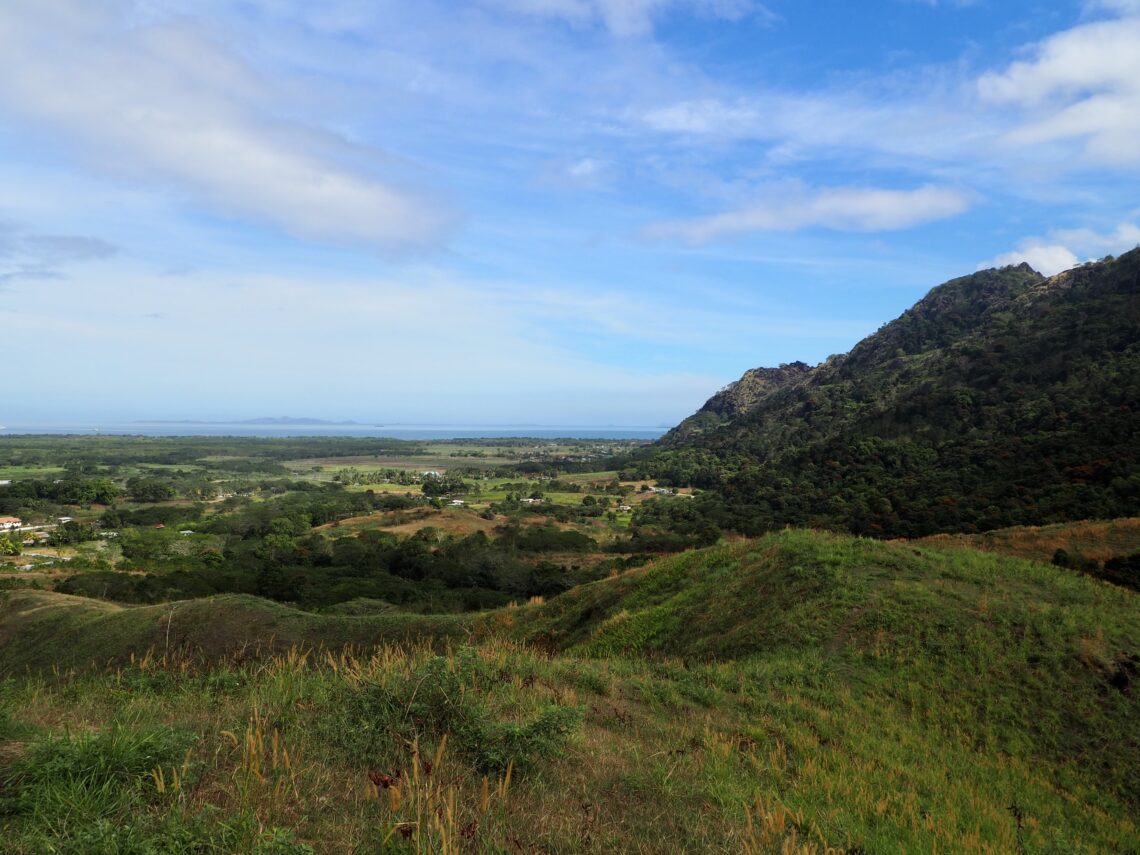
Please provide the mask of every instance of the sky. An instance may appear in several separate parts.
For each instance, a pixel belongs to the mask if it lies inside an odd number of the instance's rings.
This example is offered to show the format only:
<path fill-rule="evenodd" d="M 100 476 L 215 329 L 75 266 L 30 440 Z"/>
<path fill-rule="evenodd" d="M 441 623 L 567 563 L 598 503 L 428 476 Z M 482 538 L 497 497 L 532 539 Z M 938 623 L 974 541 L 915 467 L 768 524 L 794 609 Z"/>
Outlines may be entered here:
<path fill-rule="evenodd" d="M 109 423 L 143 419 L 223 420 L 285 415 L 390 423 L 605 425 L 672 425 L 749 368 L 843 353 L 947 279 L 1023 260 L 1047 275 L 1140 244 L 1140 0 L 763 0 L 321 0 L 4 0 L 0 16 L 0 358 L 10 371 L 0 423 Z"/>

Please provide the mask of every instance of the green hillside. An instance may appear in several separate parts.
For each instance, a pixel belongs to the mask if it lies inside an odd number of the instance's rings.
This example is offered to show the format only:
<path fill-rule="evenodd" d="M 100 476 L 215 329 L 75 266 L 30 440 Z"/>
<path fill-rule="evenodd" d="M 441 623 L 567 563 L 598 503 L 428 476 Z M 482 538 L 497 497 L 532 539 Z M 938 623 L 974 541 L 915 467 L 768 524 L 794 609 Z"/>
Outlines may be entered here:
<path fill-rule="evenodd" d="M 788 524 L 822 526 L 877 536 L 920 536 L 941 532 L 968 532 L 1079 519 L 1134 516 L 1140 508 L 1140 249 L 1117 258 L 1081 266 L 1047 279 L 1023 265 L 979 272 L 938 286 L 915 306 L 846 353 L 805 371 L 799 364 L 747 374 L 664 438 L 654 452 L 630 464 L 630 475 L 656 477 L 666 484 L 698 486 L 709 491 L 694 507 L 708 520 L 743 533 L 757 533 Z"/>
<path fill-rule="evenodd" d="M 518 619 L 521 635 L 573 653 L 592 656 L 665 655 L 691 660 L 759 660 L 774 668 L 788 662 L 819 669 L 822 675 L 879 702 L 900 703 L 927 723 L 949 732 L 962 730 L 992 751 L 1033 754 L 1104 770 L 1101 780 L 1114 779 L 1131 801 L 1140 804 L 1140 700 L 1131 683 L 1140 679 L 1140 617 L 1136 595 L 1044 564 L 965 550 L 941 550 L 801 531 L 788 531 L 751 542 L 681 555 L 607 581 L 579 587 L 540 608 L 523 610 Z M 1104 733 L 1118 733 L 1123 741 L 1101 742 Z M 1111 769 L 1125 757 L 1131 771 Z"/>
<path fill-rule="evenodd" d="M 118 665 L 146 654 L 213 661 L 240 654 L 255 657 L 272 655 L 295 647 L 341 649 L 349 645 L 370 646 L 419 640 L 461 641 L 468 636 L 461 616 L 431 616 L 400 613 L 359 617 L 315 614 L 249 595 L 223 595 L 149 606 L 123 606 L 94 599 L 50 592 L 16 591 L 0 596 L 0 674 Z"/>
<path fill-rule="evenodd" d="M 462 625 L 451 619 L 314 616 L 244 596 L 130 609 L 54 594 L 8 593 L 0 609 L 0 642 L 9 674 L 37 667 L 41 675 L 0 682 L 0 832 L 15 852 L 334 852 L 598 851 L 693 852 L 1140 852 L 1135 818 L 1140 807 L 1140 614 L 1135 593 L 1042 563 L 961 549 L 898 544 L 806 531 L 788 531 L 673 557 L 572 590 L 548 602 L 484 613 Z M 51 665 L 93 661 L 127 662 L 56 678 Z M 386 789 L 370 776 L 404 774 Z M 398 638 L 400 646 L 366 647 L 373 641 Z M 308 656 L 293 644 L 326 648 Z"/>

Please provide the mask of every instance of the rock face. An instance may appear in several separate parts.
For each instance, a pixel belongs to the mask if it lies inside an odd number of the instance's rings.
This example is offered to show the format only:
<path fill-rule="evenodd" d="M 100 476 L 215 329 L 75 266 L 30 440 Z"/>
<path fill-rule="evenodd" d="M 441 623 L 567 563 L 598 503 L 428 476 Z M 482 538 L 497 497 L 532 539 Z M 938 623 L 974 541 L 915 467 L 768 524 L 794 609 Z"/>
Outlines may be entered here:
<path fill-rule="evenodd" d="M 774 392 L 800 382 L 812 369 L 805 362 L 784 363 L 777 368 L 755 368 L 748 371 L 737 381 L 730 384 L 710 398 L 702 408 L 700 412 L 711 411 L 729 420 L 752 411 L 761 400 Z"/>
<path fill-rule="evenodd" d="M 812 367 L 800 360 L 773 368 L 760 367 L 748 370 L 740 379 L 729 384 L 712 396 L 696 413 L 685 420 L 666 435 L 669 441 L 687 439 L 736 419 L 753 411 L 763 401 L 776 392 L 799 383 L 813 371 Z"/>

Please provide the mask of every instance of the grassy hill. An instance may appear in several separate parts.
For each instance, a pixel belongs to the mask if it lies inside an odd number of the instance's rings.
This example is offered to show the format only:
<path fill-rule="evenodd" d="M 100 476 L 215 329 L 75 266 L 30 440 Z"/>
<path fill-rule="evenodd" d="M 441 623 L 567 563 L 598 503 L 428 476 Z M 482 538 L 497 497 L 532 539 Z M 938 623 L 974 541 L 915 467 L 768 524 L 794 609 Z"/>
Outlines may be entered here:
<path fill-rule="evenodd" d="M 300 647 L 340 650 L 348 646 L 372 647 L 381 644 L 433 639 L 441 643 L 462 641 L 468 636 L 464 617 L 419 615 L 399 612 L 381 615 L 351 616 L 314 614 L 251 595 L 223 595 L 148 606 L 123 606 L 99 600 L 51 592 L 16 591 L 0 596 L 0 675 L 118 665 L 148 653 L 182 660 L 195 659 L 211 662 L 234 656 L 258 658 Z"/>
<path fill-rule="evenodd" d="M 788 531 L 673 557 L 571 591 L 548 602 L 484 613 L 466 622 L 395 615 L 316 616 L 243 596 L 131 609 L 51 594 L 11 592 L 0 606 L 0 644 L 9 674 L 32 667 L 43 674 L 0 682 L 0 833 L 14 852 L 370 852 L 824 852 L 1136 852 L 1140 838 L 1140 614 L 1135 593 L 1037 562 L 957 548 L 881 542 L 806 531 Z M 126 664 L 83 669 L 65 680 L 49 673 L 55 661 L 78 666 L 90 661 Z M 398 646 L 359 647 L 398 638 Z"/>
<path fill-rule="evenodd" d="M 1021 526 L 994 530 L 978 534 L 938 534 L 923 538 L 921 542 L 933 546 L 959 547 L 1000 553 L 1052 563 L 1059 550 L 1067 554 L 1076 566 L 1099 563 L 1101 567 L 1089 566 L 1083 568 L 1092 575 L 1104 578 L 1104 563 L 1140 555 L 1140 518 L 1133 517 L 1113 520 L 1086 520 L 1042 526 Z M 1140 580 L 1117 578 L 1110 580 L 1138 589 Z"/>
<path fill-rule="evenodd" d="M 1135 516 L 1140 510 L 1140 408 L 1140 249 L 1120 257 L 1084 265 L 1047 279 L 1023 265 L 979 272 L 937 286 L 919 303 L 844 354 L 806 371 L 800 364 L 749 373 L 666 436 L 651 454 L 630 464 L 631 474 L 654 476 L 667 483 L 701 487 L 711 491 L 694 507 L 722 527 L 753 534 L 788 524 L 820 526 L 876 536 L 916 537 L 941 532 L 973 533 L 1012 525 L 1038 525 L 1079 519 Z"/>

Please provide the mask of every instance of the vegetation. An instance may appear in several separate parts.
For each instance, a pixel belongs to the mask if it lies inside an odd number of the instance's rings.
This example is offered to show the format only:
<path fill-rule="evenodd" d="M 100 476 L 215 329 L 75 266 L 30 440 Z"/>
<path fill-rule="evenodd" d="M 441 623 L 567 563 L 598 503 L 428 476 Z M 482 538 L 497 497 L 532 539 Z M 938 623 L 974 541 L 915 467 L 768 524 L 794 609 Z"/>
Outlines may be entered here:
<path fill-rule="evenodd" d="M 617 484 L 611 471 L 593 479 L 577 471 L 583 461 L 629 451 L 633 442 L 486 440 L 464 446 L 453 443 L 399 443 L 366 439 L 332 441 L 119 437 L 5 437 L 0 440 L 0 470 L 46 463 L 52 447 L 63 477 L 45 478 L 32 473 L 0 487 L 0 509 L 38 526 L 37 530 L 7 536 L 0 550 L 14 556 L 29 547 L 32 569 L 54 568 L 50 581 L 59 592 L 141 604 L 231 593 L 252 594 L 317 610 L 363 598 L 432 613 L 479 610 L 534 596 L 552 596 L 576 584 L 604 576 L 645 544 L 618 545 L 629 533 L 629 513 L 612 511 L 611 504 L 633 488 Z M 685 548 L 684 541 L 660 547 Z"/>
<path fill-rule="evenodd" d="M 1046 279 L 1024 265 L 984 271 L 948 282 L 850 351 L 809 370 L 794 365 L 747 375 L 738 385 L 713 397 L 701 411 L 664 438 L 659 449 L 627 463 L 628 477 L 656 477 L 661 482 L 707 489 L 695 507 L 718 527 L 753 534 L 790 524 L 832 528 L 879 537 L 916 537 L 942 532 L 979 532 L 1000 527 L 1131 516 L 1140 514 L 1140 408 L 1140 249 L 1115 259 L 1089 264 Z"/>
<path fill-rule="evenodd" d="M 964 549 L 890 544 L 809 532 L 787 532 L 669 558 L 578 588 L 547 602 L 462 617 L 318 616 L 246 597 L 130 609 L 51 593 L 8 593 L 0 610 L 0 638 L 10 679 L 0 683 L 0 830 L 11 852 L 310 852 L 619 851 L 822 852 L 827 851 L 1136 852 L 1140 743 L 1137 738 L 1140 623 L 1133 593 L 1045 564 Z M 82 636 L 90 656 L 71 643 Z"/>
<path fill-rule="evenodd" d="M 1128 518 L 1114 521 L 1084 521 L 1073 524 L 1059 524 L 1042 527 L 1018 527 L 993 531 L 978 535 L 936 535 L 925 539 L 927 543 L 980 549 L 1031 558 L 1075 570 L 1135 590 L 1140 590 L 1140 519 Z"/>

